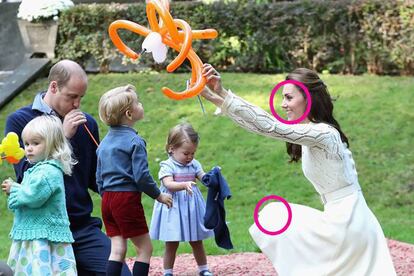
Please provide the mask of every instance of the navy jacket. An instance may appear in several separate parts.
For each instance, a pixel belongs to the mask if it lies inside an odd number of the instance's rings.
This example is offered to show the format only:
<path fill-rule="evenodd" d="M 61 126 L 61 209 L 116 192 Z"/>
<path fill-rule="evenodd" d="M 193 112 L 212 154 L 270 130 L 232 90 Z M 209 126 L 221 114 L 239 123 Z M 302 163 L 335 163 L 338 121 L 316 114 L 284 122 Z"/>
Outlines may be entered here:
<path fill-rule="evenodd" d="M 144 192 L 155 200 L 160 195 L 160 191 L 156 183 L 150 173 L 148 166 L 146 146 L 145 142 L 137 133 L 133 128 L 125 126 L 115 126 L 110 128 L 108 133 L 102 141 L 97 150 L 97 154 L 98 158 L 96 176 L 98 187 L 101 194 L 105 191 L 135 191 Z"/>
<path fill-rule="evenodd" d="M 217 245 L 222 248 L 227 249 L 233 249 L 233 245 L 231 241 L 230 234 L 228 228 L 226 224 L 225 216 L 224 199 L 231 199 L 231 192 L 226 180 L 224 178 L 221 173 L 220 168 L 216 166 L 210 171 L 203 176 L 202 181 L 208 188 L 208 193 L 206 207 L 206 212 L 204 218 L 204 226 L 208 229 L 214 229 L 215 239 Z"/>

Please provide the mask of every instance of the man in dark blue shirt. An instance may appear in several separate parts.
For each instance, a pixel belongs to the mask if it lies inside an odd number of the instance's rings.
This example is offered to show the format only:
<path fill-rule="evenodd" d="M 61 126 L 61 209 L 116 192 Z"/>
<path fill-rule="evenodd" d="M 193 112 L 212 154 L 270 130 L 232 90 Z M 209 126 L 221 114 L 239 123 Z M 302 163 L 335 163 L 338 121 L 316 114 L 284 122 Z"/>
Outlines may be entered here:
<path fill-rule="evenodd" d="M 108 237 L 101 231 L 102 223 L 100 219 L 91 216 L 94 205 L 87 189 L 98 192 L 95 176 L 97 159 L 96 154 L 97 146 L 83 125 L 87 126 L 96 141 L 100 141 L 97 123 L 92 116 L 80 110 L 81 98 L 85 95 L 88 81 L 85 71 L 75 62 L 68 60 L 62 60 L 54 65 L 51 69 L 48 77 L 49 85 L 46 92 L 40 92 L 35 98 L 33 104 L 22 108 L 9 115 L 7 119 L 5 133 L 14 132 L 20 137 L 23 129 L 27 123 L 36 117 L 45 114 L 58 116 L 62 121 L 65 135 L 72 145 L 74 157 L 78 162 L 74 167 L 72 176 L 64 176 L 67 209 L 72 233 L 75 241 L 73 245 L 79 275 L 106 275 L 106 265 L 110 252 L 111 243 Z M 18 164 L 14 166 L 17 182 L 21 183 L 24 172 L 31 166 L 25 157 Z M 122 275 L 130 275 L 128 268 L 124 265 Z"/>

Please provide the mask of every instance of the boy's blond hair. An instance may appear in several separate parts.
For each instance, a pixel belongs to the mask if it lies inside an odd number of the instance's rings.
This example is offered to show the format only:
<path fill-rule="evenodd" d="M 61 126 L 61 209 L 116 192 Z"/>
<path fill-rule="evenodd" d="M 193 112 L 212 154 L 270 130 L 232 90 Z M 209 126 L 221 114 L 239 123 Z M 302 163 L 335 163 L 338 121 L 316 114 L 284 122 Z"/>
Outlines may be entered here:
<path fill-rule="evenodd" d="M 114 88 L 103 94 L 99 102 L 99 116 L 102 121 L 109 126 L 113 126 L 120 125 L 123 117 L 128 109 L 131 108 L 133 103 L 138 100 L 135 87 L 129 84 L 128 85 Z"/>

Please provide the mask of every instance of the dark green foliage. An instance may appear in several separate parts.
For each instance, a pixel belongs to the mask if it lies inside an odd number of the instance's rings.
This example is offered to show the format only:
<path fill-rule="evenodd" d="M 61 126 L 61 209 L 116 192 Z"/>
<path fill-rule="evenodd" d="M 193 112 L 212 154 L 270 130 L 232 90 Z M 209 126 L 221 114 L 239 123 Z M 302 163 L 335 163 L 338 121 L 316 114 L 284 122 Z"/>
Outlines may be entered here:
<path fill-rule="evenodd" d="M 410 1 L 347 0 L 339 1 L 302 0 L 290 2 L 254 1 L 238 1 L 234 2 L 218 1 L 211 4 L 205 4 L 201 2 L 171 2 L 171 13 L 174 18 L 179 18 L 187 21 L 193 29 L 216 28 L 220 34 L 216 40 L 194 41 L 193 47 L 202 60 L 213 64 L 222 70 L 266 73 L 285 72 L 297 67 L 307 67 L 319 71 L 327 70 L 332 73 L 346 73 L 357 74 L 365 72 L 377 74 L 414 74 L 414 52 L 412 48 L 414 40 L 414 4 Z M 122 57 L 113 45 L 107 34 L 107 28 L 112 21 L 119 19 L 125 19 L 148 26 L 145 10 L 145 2 L 136 4 L 102 4 L 78 5 L 62 14 L 59 27 L 59 42 L 57 50 L 59 58 L 70 58 L 84 64 L 92 57 L 97 61 L 103 73 L 108 70 L 108 62 L 115 57 Z M 132 49 L 140 50 L 143 38 L 127 31 L 122 31 L 121 36 Z M 139 61 L 143 65 L 159 70 L 166 65 L 154 65 L 153 59 L 146 56 Z M 178 54 L 170 49 L 168 62 Z"/>

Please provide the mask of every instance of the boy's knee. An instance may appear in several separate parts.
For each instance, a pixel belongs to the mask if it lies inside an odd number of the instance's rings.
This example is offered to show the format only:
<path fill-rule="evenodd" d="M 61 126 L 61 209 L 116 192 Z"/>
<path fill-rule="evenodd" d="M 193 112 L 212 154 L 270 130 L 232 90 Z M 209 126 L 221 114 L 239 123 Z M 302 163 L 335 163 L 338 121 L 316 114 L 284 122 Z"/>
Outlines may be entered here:
<path fill-rule="evenodd" d="M 144 250 L 147 254 L 152 255 L 153 249 L 153 247 L 151 243 L 149 243 L 145 245 L 143 249 L 143 252 Z"/>
<path fill-rule="evenodd" d="M 149 262 L 152 255 L 153 250 L 152 246 L 144 246 L 142 247 L 136 248 L 137 252 L 137 260 L 143 262 Z"/>
<path fill-rule="evenodd" d="M 151 242 L 150 241 L 139 245 L 140 246 L 135 246 L 136 248 L 137 253 L 140 255 L 149 255 L 151 256 L 153 251 L 153 247 Z"/>
<path fill-rule="evenodd" d="M 125 259 L 126 255 L 127 248 L 122 246 L 117 246 L 119 247 L 113 247 L 111 250 L 110 259 L 115 260 L 116 260 L 120 261 Z"/>

